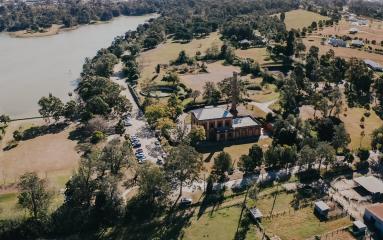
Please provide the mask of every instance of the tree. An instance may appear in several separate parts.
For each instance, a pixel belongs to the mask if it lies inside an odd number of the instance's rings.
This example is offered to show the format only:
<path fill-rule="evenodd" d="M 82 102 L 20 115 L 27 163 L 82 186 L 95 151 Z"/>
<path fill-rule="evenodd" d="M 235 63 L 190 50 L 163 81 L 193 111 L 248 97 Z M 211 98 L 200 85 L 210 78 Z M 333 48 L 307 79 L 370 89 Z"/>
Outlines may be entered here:
<path fill-rule="evenodd" d="M 186 54 L 185 50 L 181 50 L 183 51 L 180 51 L 178 56 L 177 58 L 174 62 L 175 65 L 190 64 L 192 63 L 192 59 L 190 59 L 190 57 Z"/>
<path fill-rule="evenodd" d="M 72 121 L 79 118 L 80 117 L 81 107 L 79 103 L 78 103 L 74 100 L 70 100 L 64 105 L 63 110 L 63 116 L 67 119 L 71 120 Z"/>
<path fill-rule="evenodd" d="M 193 126 L 191 129 L 189 134 L 190 142 L 192 146 L 196 146 L 199 142 L 204 141 L 206 138 L 206 133 L 204 127 L 200 126 Z"/>
<path fill-rule="evenodd" d="M 190 95 L 191 98 L 193 98 L 193 103 L 196 103 L 196 99 L 201 95 L 201 92 L 198 90 L 193 90 Z"/>
<path fill-rule="evenodd" d="M 301 166 L 307 164 L 308 169 L 311 169 L 312 167 L 315 163 L 317 159 L 317 154 L 316 149 L 314 149 L 309 146 L 304 146 L 299 153 L 299 162 Z"/>
<path fill-rule="evenodd" d="M 114 138 L 116 139 L 113 139 L 109 142 L 107 144 L 102 150 L 100 157 L 103 166 L 102 169 L 108 169 L 112 175 L 117 175 L 119 174 L 122 167 L 126 165 L 129 161 L 129 159 L 133 156 L 133 152 L 129 141 L 125 141 L 123 142 L 118 138 Z M 101 175 L 104 175 L 103 171 Z"/>
<path fill-rule="evenodd" d="M 145 39 L 143 43 L 144 48 L 148 49 L 152 49 L 156 47 L 159 43 L 157 39 L 152 37 L 149 37 L 145 38 Z"/>
<path fill-rule="evenodd" d="M 252 172 L 255 168 L 256 167 L 256 163 L 250 156 L 246 155 L 241 155 L 240 160 L 239 158 L 238 166 L 243 169 L 244 169 L 245 172 Z"/>
<path fill-rule="evenodd" d="M 181 115 L 183 111 L 183 107 L 182 102 L 178 97 L 176 94 L 172 94 L 168 100 L 167 107 L 167 112 L 171 119 L 175 120 L 177 119 L 179 115 Z"/>
<path fill-rule="evenodd" d="M 155 105 L 150 105 L 145 108 L 145 116 L 149 124 L 153 126 L 154 125 L 158 122 L 159 119 L 166 117 L 169 115 L 167 111 L 167 107 L 162 104 L 153 104 Z"/>
<path fill-rule="evenodd" d="M 4 115 L 0 115 L 0 140 L 2 139 L 2 135 L 5 134 L 5 130 L 8 126 L 8 124 L 10 121 L 11 120 L 9 116 L 2 114 Z"/>
<path fill-rule="evenodd" d="M 285 55 L 289 57 L 293 55 L 294 55 L 295 51 L 295 33 L 293 31 L 289 31 L 286 44 Z"/>
<path fill-rule="evenodd" d="M 340 124 L 335 126 L 334 127 L 334 134 L 332 140 L 332 144 L 336 151 L 340 148 L 344 149 L 343 150 L 347 148 L 348 145 L 351 141 L 350 135 L 347 132 L 345 128 L 343 123 Z"/>
<path fill-rule="evenodd" d="M 216 105 L 219 101 L 221 97 L 221 94 L 213 82 L 206 82 L 204 86 L 203 98 L 207 103 L 209 105 L 211 104 Z"/>
<path fill-rule="evenodd" d="M 137 173 L 136 184 L 139 188 L 138 193 L 141 198 L 148 204 L 150 205 L 163 203 L 167 198 L 170 192 L 171 188 L 165 174 L 164 170 L 160 169 L 159 167 L 154 165 L 150 163 L 145 163 L 138 168 Z"/>
<path fill-rule="evenodd" d="M 368 95 L 370 92 L 370 87 L 373 81 L 373 72 L 369 70 L 365 63 L 362 61 L 355 58 L 351 58 L 349 62 L 349 68 L 346 73 L 346 76 L 349 83 L 348 93 L 354 93 L 359 97 Z"/>
<path fill-rule="evenodd" d="M 38 105 L 40 106 L 39 112 L 49 123 L 50 121 L 50 117 L 53 117 L 55 121 L 58 121 L 61 115 L 62 115 L 63 109 L 64 106 L 62 102 L 59 98 L 55 97 L 51 94 L 50 93 L 48 97 L 43 97 L 38 101 Z"/>
<path fill-rule="evenodd" d="M 156 124 L 156 129 L 160 130 L 162 135 L 165 136 L 169 136 L 169 131 L 174 128 L 175 128 L 176 124 L 173 121 L 173 120 L 167 117 L 163 117 L 165 118 L 159 118 Z"/>
<path fill-rule="evenodd" d="M 202 168 L 202 155 L 196 151 L 193 147 L 186 145 L 182 144 L 170 150 L 169 155 L 166 159 L 164 167 L 165 171 L 173 180 L 177 182 L 180 189 L 179 196 L 182 196 L 182 190 L 184 185 L 188 185 L 190 186 L 193 182 L 197 180 L 200 172 Z"/>
<path fill-rule="evenodd" d="M 162 81 L 171 82 L 173 85 L 174 86 L 178 85 L 180 82 L 180 80 L 178 74 L 174 72 L 170 72 L 170 73 L 165 74 L 162 80 Z"/>
<path fill-rule="evenodd" d="M 18 196 L 18 204 L 22 207 L 26 209 L 30 212 L 34 219 L 40 219 L 46 216 L 52 196 L 53 194 L 46 189 L 46 181 L 38 177 L 36 173 L 32 172 L 30 173 L 26 173 L 20 177 L 18 185 L 20 192 Z"/>
<path fill-rule="evenodd" d="M 285 12 L 282 12 L 280 15 L 280 19 L 283 23 L 285 20 Z"/>
<path fill-rule="evenodd" d="M 371 145 L 372 149 L 381 151 L 382 153 L 383 149 L 383 126 L 380 127 L 376 129 L 372 132 L 372 140 Z"/>
<path fill-rule="evenodd" d="M 319 160 L 319 164 L 318 168 L 320 171 L 321 167 L 322 163 L 323 163 L 327 166 L 335 161 L 335 150 L 329 143 L 325 142 L 320 142 L 318 145 L 318 147 L 316 149 L 317 156 Z"/>
<path fill-rule="evenodd" d="M 214 158 L 214 165 L 213 167 L 216 174 L 223 177 L 225 172 L 230 170 L 230 169 L 232 165 L 232 160 L 230 154 L 227 153 L 222 151 Z"/>

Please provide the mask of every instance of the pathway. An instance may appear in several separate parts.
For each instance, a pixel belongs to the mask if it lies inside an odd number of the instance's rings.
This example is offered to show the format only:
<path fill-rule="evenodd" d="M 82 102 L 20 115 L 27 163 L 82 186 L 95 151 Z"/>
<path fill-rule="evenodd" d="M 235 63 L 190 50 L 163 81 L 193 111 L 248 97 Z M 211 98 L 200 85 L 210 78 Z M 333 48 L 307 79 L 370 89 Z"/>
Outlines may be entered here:
<path fill-rule="evenodd" d="M 275 103 L 279 99 L 275 99 L 267 102 L 261 102 L 263 103 L 252 101 L 254 102 L 250 102 L 248 103 L 257 107 L 266 113 L 272 113 L 273 115 L 273 111 L 268 107 Z"/>

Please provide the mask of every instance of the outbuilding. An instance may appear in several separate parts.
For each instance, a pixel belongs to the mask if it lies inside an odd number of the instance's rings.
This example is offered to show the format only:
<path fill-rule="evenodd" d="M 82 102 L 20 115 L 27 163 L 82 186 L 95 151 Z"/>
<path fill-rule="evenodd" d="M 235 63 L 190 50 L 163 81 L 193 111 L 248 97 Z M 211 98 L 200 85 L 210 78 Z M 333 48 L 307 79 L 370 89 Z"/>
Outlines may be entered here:
<path fill-rule="evenodd" d="M 332 37 L 333 38 L 329 38 L 327 42 L 330 45 L 334 47 L 346 47 L 347 45 L 347 44 L 344 40 Z"/>
<path fill-rule="evenodd" d="M 362 221 L 358 220 L 357 220 L 353 222 L 352 231 L 354 235 L 359 236 L 364 235 L 366 231 L 367 227 Z"/>
<path fill-rule="evenodd" d="M 356 28 L 350 28 L 349 31 L 350 34 L 354 34 L 358 33 L 359 30 Z"/>
<path fill-rule="evenodd" d="M 325 202 L 321 201 L 316 201 L 314 205 L 314 213 L 316 213 L 320 218 L 327 219 L 330 208 Z"/>
<path fill-rule="evenodd" d="M 383 67 L 379 64 L 371 60 L 367 59 L 363 61 L 365 62 L 364 63 L 371 69 L 375 71 L 379 71 L 381 72 L 383 71 Z"/>
<path fill-rule="evenodd" d="M 360 40 L 352 40 L 351 42 L 351 46 L 358 47 L 359 48 L 364 46 L 364 42 Z"/>
<path fill-rule="evenodd" d="M 251 215 L 254 220 L 259 221 L 260 221 L 263 216 L 263 215 L 259 209 L 254 207 L 254 208 L 249 209 Z"/>
<path fill-rule="evenodd" d="M 378 204 L 376 204 L 366 207 L 365 209 L 364 216 L 363 216 L 366 223 L 370 224 L 376 229 L 374 229 L 378 235 L 383 236 L 383 204 L 381 203 Z"/>
<path fill-rule="evenodd" d="M 383 182 L 379 179 L 373 176 L 363 176 L 361 177 L 355 178 L 354 181 L 356 183 L 357 187 L 362 188 L 366 194 L 370 195 L 372 201 L 377 201 L 382 199 L 383 193 Z"/>

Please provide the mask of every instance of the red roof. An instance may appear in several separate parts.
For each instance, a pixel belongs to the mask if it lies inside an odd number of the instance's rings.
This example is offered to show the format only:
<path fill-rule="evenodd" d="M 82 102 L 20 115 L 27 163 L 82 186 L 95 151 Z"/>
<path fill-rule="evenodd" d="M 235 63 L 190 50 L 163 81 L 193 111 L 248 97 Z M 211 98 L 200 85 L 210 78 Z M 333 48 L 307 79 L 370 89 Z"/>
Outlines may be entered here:
<path fill-rule="evenodd" d="M 367 207 L 365 208 L 375 216 L 381 220 L 383 221 L 383 203 L 378 203 L 380 204 L 375 204 Z"/>

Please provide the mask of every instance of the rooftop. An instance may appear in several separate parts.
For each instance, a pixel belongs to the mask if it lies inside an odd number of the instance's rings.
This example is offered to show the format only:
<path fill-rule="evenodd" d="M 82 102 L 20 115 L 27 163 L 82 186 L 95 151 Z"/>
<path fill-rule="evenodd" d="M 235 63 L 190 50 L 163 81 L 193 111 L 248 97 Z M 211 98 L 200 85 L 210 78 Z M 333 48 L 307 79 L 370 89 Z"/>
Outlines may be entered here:
<path fill-rule="evenodd" d="M 379 179 L 373 176 L 363 176 L 361 177 L 355 178 L 354 180 L 357 184 L 361 186 L 369 192 L 372 193 L 383 193 L 383 182 Z M 382 211 L 383 213 L 383 210 Z"/>
<path fill-rule="evenodd" d="M 321 201 L 317 201 L 316 203 L 315 201 L 315 206 L 317 207 L 322 211 L 326 211 L 330 209 L 329 207 L 325 202 Z"/>
<path fill-rule="evenodd" d="M 366 211 L 367 210 L 372 214 L 383 221 L 383 203 L 378 203 L 380 204 L 376 204 L 366 207 Z"/>
<path fill-rule="evenodd" d="M 247 127 L 251 126 L 255 126 L 260 125 L 254 119 L 249 116 L 245 116 L 247 117 L 240 117 L 233 119 L 233 123 L 232 127 L 235 128 Z"/>
<path fill-rule="evenodd" d="M 369 59 L 365 59 L 364 62 L 366 64 L 369 66 L 373 67 L 371 68 L 375 68 L 378 69 L 383 67 L 379 64 Z"/>
<path fill-rule="evenodd" d="M 366 227 L 366 225 L 362 222 L 359 220 L 356 221 L 355 222 L 354 220 L 353 225 L 359 229 L 365 229 Z"/>
<path fill-rule="evenodd" d="M 259 209 L 257 208 L 251 208 L 253 209 L 249 209 L 249 210 L 251 214 L 254 219 L 258 219 L 263 217 L 263 215 Z"/>
<path fill-rule="evenodd" d="M 226 107 L 222 106 L 216 106 L 218 107 L 210 106 L 206 106 L 206 107 L 193 110 L 190 112 L 199 120 L 206 120 L 215 119 L 228 118 L 232 118 L 233 116 Z"/>

